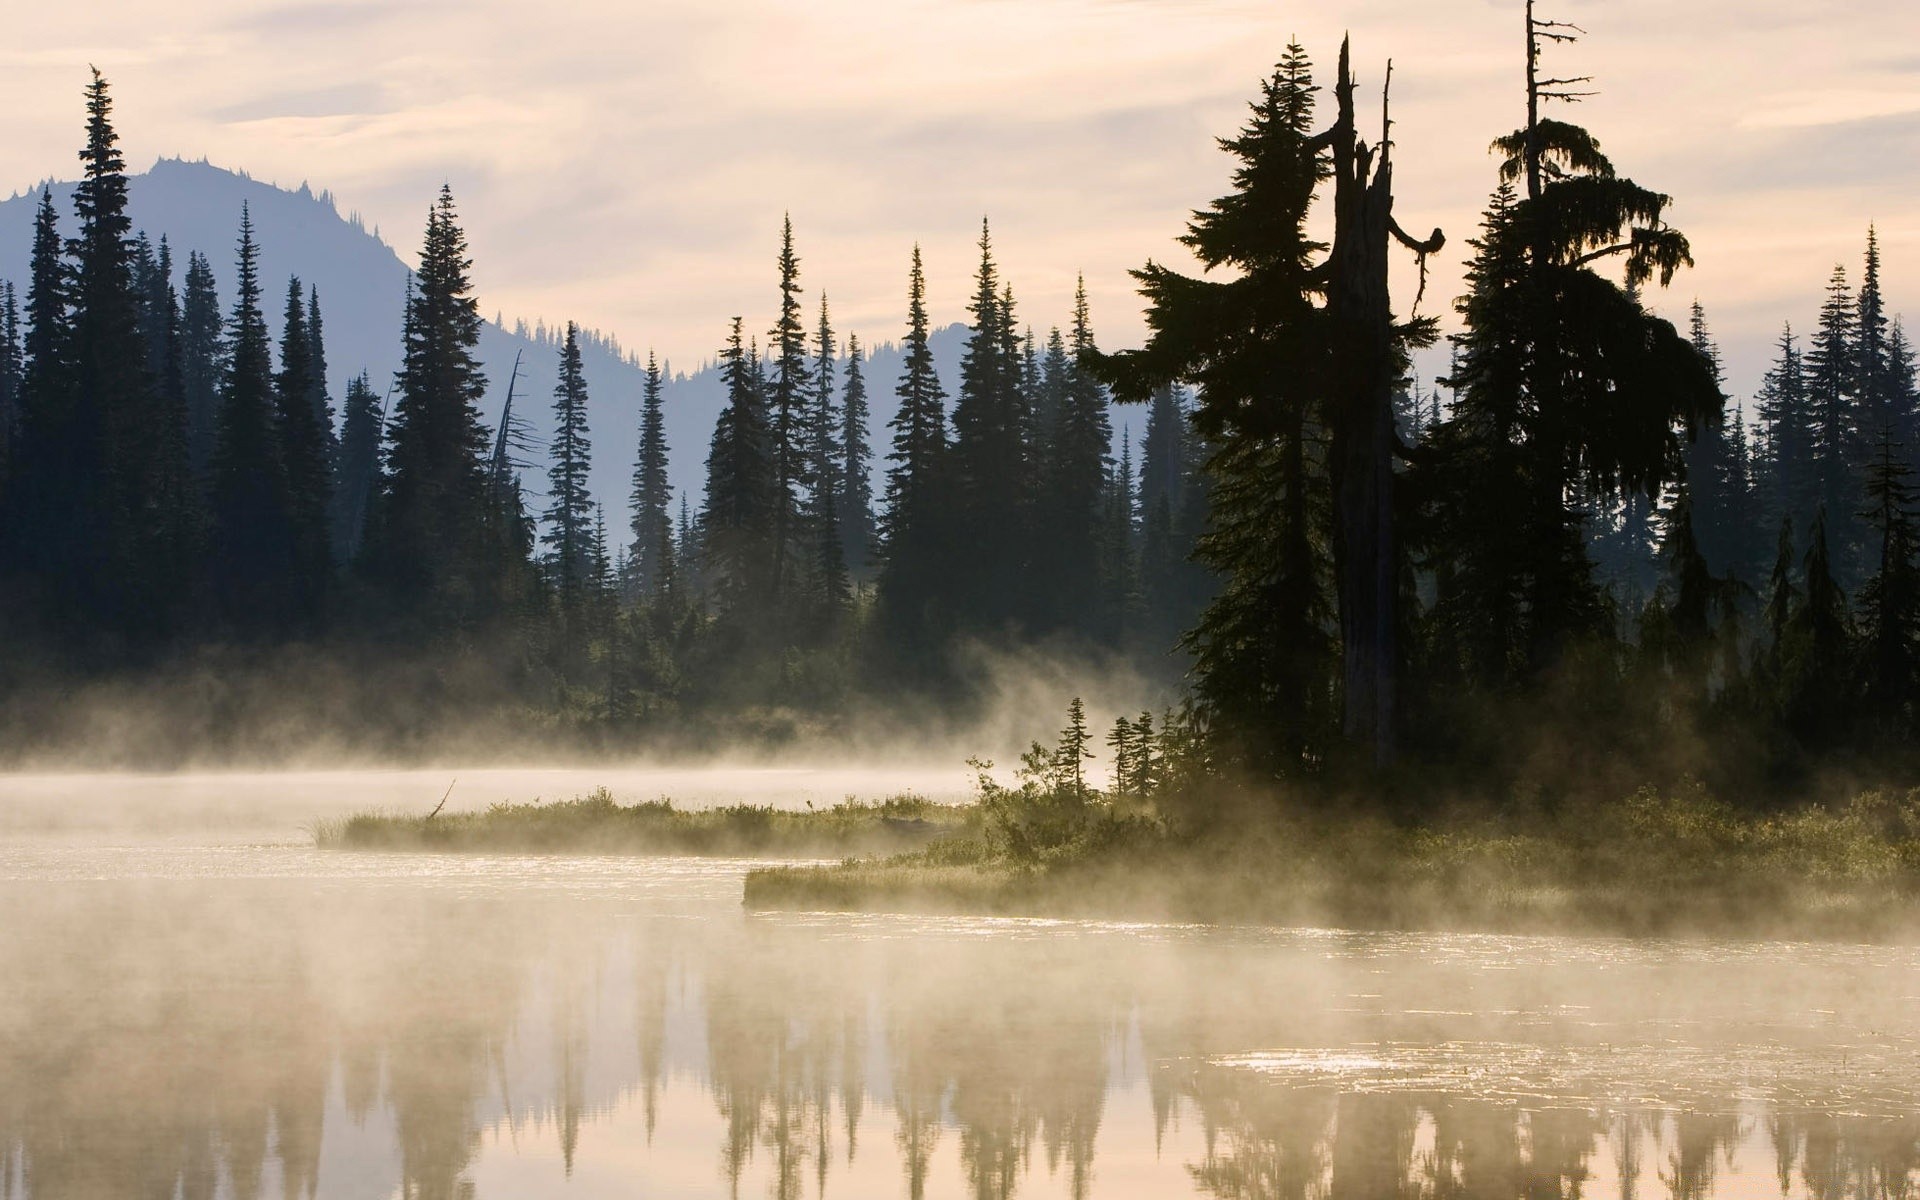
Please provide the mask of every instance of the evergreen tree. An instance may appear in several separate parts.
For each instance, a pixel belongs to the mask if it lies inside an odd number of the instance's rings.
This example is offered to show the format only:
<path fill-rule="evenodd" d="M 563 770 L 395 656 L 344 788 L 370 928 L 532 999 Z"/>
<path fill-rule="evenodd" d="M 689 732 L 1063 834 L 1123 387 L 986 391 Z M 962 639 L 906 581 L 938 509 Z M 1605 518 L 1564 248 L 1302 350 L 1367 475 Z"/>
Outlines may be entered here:
<path fill-rule="evenodd" d="M 350 563 L 357 559 L 361 548 L 369 508 L 378 478 L 384 419 L 382 400 L 364 371 L 349 382 L 345 397 L 343 422 L 334 478 L 332 532 L 333 555 L 337 562 Z"/>
<path fill-rule="evenodd" d="M 1920 540 L 1915 527 L 1915 492 L 1909 480 L 1911 474 L 1891 436 L 1890 426 L 1885 425 L 1864 488 L 1869 507 L 1863 514 L 1878 552 L 1875 572 L 1861 591 L 1864 694 L 1869 715 L 1894 732 L 1911 731 L 1920 694 Z"/>
<path fill-rule="evenodd" d="M 849 335 L 846 372 L 842 401 L 843 430 L 841 444 L 843 456 L 840 464 L 838 512 L 843 544 L 842 556 L 854 579 L 863 581 L 870 577 L 876 533 L 871 482 L 871 450 L 868 440 L 869 409 L 864 378 L 864 356 L 857 335 Z"/>
<path fill-rule="evenodd" d="M 1130 434 L 1123 434 L 1122 454 L 1102 483 L 1096 506 L 1104 510 L 1098 526 L 1092 531 L 1094 544 L 1092 611 L 1098 617 L 1092 631 L 1109 644 L 1116 645 L 1135 628 L 1141 603 L 1135 482 Z"/>
<path fill-rule="evenodd" d="M 956 522 L 967 531 L 968 569 L 960 580 L 959 611 L 990 629 L 1018 619 L 1026 605 L 1026 518 L 1030 496 L 1027 444 L 1029 420 L 1019 388 L 1019 358 L 1011 352 L 1011 311 L 1001 291 L 987 223 L 983 221 L 976 289 L 968 310 L 974 316 L 962 358 L 960 390 L 954 405 L 951 474 Z"/>
<path fill-rule="evenodd" d="M 592 542 L 595 507 L 588 487 L 591 453 L 587 416 L 588 395 L 584 378 L 576 324 L 569 321 L 561 349 L 557 383 L 554 392 L 555 433 L 550 443 L 549 506 L 543 516 L 547 529 L 542 540 L 550 548 L 549 571 L 558 600 L 566 660 L 570 665 L 582 648 L 580 641 L 596 568 Z"/>
<path fill-rule="evenodd" d="M 1118 637 L 1120 608 L 1115 604 L 1129 589 L 1131 538 L 1120 539 L 1108 510 L 1121 503 L 1108 477 L 1112 435 L 1106 392 L 1097 379 L 1077 364 L 1096 355 L 1083 279 L 1076 290 L 1071 337 L 1072 363 L 1065 368 L 1066 379 L 1051 432 L 1040 531 L 1045 553 L 1036 557 L 1034 567 L 1050 605 L 1050 623 L 1113 641 Z M 1130 477 L 1118 482 L 1130 497 L 1132 484 Z"/>
<path fill-rule="evenodd" d="M 1763 437 L 1760 476 L 1760 489 L 1764 512 L 1772 519 L 1789 521 L 1795 531 L 1811 529 L 1813 515 L 1819 503 L 1819 480 L 1815 458 L 1813 425 L 1802 357 L 1789 324 L 1777 342 L 1778 356 L 1763 381 L 1756 404 Z"/>
<path fill-rule="evenodd" d="M 1888 398 L 1896 440 L 1900 442 L 1909 467 L 1915 463 L 1915 447 L 1920 445 L 1920 379 L 1916 378 L 1916 353 L 1908 340 L 1901 321 L 1895 319 L 1888 340 L 1888 359 L 1889 367 Z"/>
<path fill-rule="evenodd" d="M 287 477 L 284 469 L 268 328 L 262 311 L 256 247 L 249 211 L 243 206 L 238 249 L 237 290 L 228 327 L 228 362 L 221 390 L 221 407 L 211 467 L 212 573 L 216 594 L 230 623 L 240 630 L 263 634 L 279 629 L 293 617 L 293 574 L 295 566 Z"/>
<path fill-rule="evenodd" d="M 289 281 L 280 353 L 281 369 L 275 381 L 278 439 L 285 500 L 290 569 L 288 598 L 293 616 L 302 623 L 316 620 L 331 570 L 329 511 L 331 507 L 331 460 L 324 412 L 316 413 L 313 402 L 315 366 L 312 337 L 300 281 L 296 278 Z"/>
<path fill-rule="evenodd" d="M 791 561 L 802 544 L 800 494 L 814 485 L 809 469 L 809 401 L 813 398 L 798 283 L 799 263 L 794 251 L 791 217 L 783 219 L 782 246 L 778 261 L 781 294 L 780 317 L 770 334 L 772 363 L 770 404 L 775 472 L 771 588 L 773 597 L 779 598 L 791 580 Z"/>
<path fill-rule="evenodd" d="M 72 615 L 106 622 L 106 627 L 149 638 L 170 628 L 179 618 L 192 566 L 193 497 L 187 483 L 184 431 L 174 428 L 176 413 L 149 367 L 150 356 L 141 331 L 142 305 L 135 283 L 136 246 L 130 237 L 125 168 L 111 121 L 111 103 L 105 79 L 96 70 L 87 89 L 87 143 L 79 155 L 85 167 L 74 197 L 79 227 L 66 248 L 72 262 L 70 326 L 72 397 L 77 423 L 94 446 L 95 471 L 82 471 L 74 482 L 91 494 L 82 498 L 84 531 L 100 541 L 74 565 L 84 605 Z"/>
<path fill-rule="evenodd" d="M 5 505 L 6 485 L 18 435 L 20 394 L 23 380 L 23 368 L 18 301 L 14 284 L 9 281 L 0 281 L 0 505 Z"/>
<path fill-rule="evenodd" d="M 669 507 L 668 450 L 664 431 L 663 378 L 657 361 L 650 351 L 644 380 L 638 452 L 632 480 L 631 504 L 633 541 L 631 555 L 639 588 L 644 596 L 653 597 L 661 588 L 674 551 Z"/>
<path fill-rule="evenodd" d="M 827 298 L 822 292 L 813 371 L 814 397 L 810 406 L 808 474 L 812 485 L 807 517 L 815 540 L 812 570 L 814 590 L 831 623 L 848 603 L 850 584 L 843 536 L 839 521 L 840 465 L 846 451 L 841 441 L 843 422 L 835 401 L 835 368 L 836 342 L 831 323 Z"/>
<path fill-rule="evenodd" d="M 1856 400 L 1855 443 L 1851 448 L 1856 461 L 1867 471 L 1876 470 L 1876 450 L 1884 430 L 1896 429 L 1894 369 L 1889 346 L 1890 331 L 1881 284 L 1881 261 L 1876 230 L 1870 225 L 1867 236 L 1862 286 L 1856 299 L 1855 338 L 1850 357 L 1855 374 L 1852 390 Z"/>
<path fill-rule="evenodd" d="M 1836 265 L 1827 288 L 1827 298 L 1822 307 L 1818 328 L 1806 358 L 1810 454 L 1816 503 L 1826 508 L 1838 577 L 1846 581 L 1856 578 L 1858 533 L 1853 516 L 1857 508 L 1854 469 L 1858 415 L 1856 389 L 1858 373 L 1854 359 L 1858 311 L 1849 288 L 1844 266 Z"/>
<path fill-rule="evenodd" d="M 49 188 L 43 188 L 34 226 L 22 348 L 19 449 L 8 483 L 7 527 L 0 531 L 10 542 L 9 562 L 24 568 L 40 584 L 50 613 L 78 604 L 82 576 L 76 568 L 99 547 L 91 489 L 97 485 L 100 468 L 97 429 L 83 418 L 73 402 L 68 321 L 70 278 L 63 260 L 57 215 Z"/>
<path fill-rule="evenodd" d="M 1725 401 L 1724 374 L 1720 354 L 1708 331 L 1703 308 L 1696 299 L 1690 310 L 1689 341 L 1709 368 L 1715 388 L 1721 395 L 1721 412 L 1702 421 L 1686 450 L 1686 487 L 1690 504 L 1690 526 L 1702 556 L 1712 569 L 1721 573 L 1745 572 L 1753 539 L 1749 530 L 1750 510 L 1744 507 L 1733 444 L 1733 424 L 1739 410 Z"/>
<path fill-rule="evenodd" d="M 182 310 L 181 337 L 181 378 L 186 410 L 188 459 L 194 473 L 204 481 L 212 458 L 220 406 L 219 393 L 226 366 L 221 317 L 213 273 L 206 257 L 196 251 L 189 255 Z"/>
<path fill-rule="evenodd" d="M 707 463 L 706 497 L 701 517 L 702 571 L 723 615 L 750 620 L 770 597 L 779 485 L 776 445 L 758 367 L 744 345 L 741 318 L 735 318 L 729 340 L 719 359 L 728 401 L 716 421 Z"/>
<path fill-rule="evenodd" d="M 1851 638 L 1845 597 L 1833 573 L 1824 509 L 1816 512 L 1803 565 L 1803 585 L 1799 603 L 1789 617 L 1784 632 L 1785 641 L 1783 707 L 1789 728 L 1806 742 L 1817 745 L 1830 743 L 1848 724 L 1851 706 L 1847 703 L 1852 673 L 1847 657 Z"/>
<path fill-rule="evenodd" d="M 338 451 L 338 437 L 335 427 L 335 414 L 330 395 L 322 316 L 316 286 L 309 288 L 305 315 L 308 355 L 310 360 L 309 381 L 309 400 L 315 423 L 322 434 L 325 466 L 331 474 Z"/>
<path fill-rule="evenodd" d="M 909 284 L 908 327 L 903 348 L 902 376 L 897 387 L 898 406 L 890 424 L 893 434 L 882 519 L 883 557 L 877 586 L 881 613 L 891 647 L 907 658 L 922 657 L 940 640 L 947 619 L 944 604 L 950 566 L 946 556 L 947 514 L 945 510 L 948 447 L 944 392 L 935 369 L 930 343 L 921 252 L 914 246 Z"/>
<path fill-rule="evenodd" d="M 476 353 L 482 323 L 470 287 L 467 248 L 450 189 L 444 186 L 429 215 L 417 279 L 406 309 L 403 364 L 396 378 L 386 471 L 368 535 L 370 567 L 406 616 L 430 629 L 469 626 L 494 614 L 500 606 L 504 548 L 489 499 L 486 464 L 488 441 L 477 407 L 487 388 Z"/>

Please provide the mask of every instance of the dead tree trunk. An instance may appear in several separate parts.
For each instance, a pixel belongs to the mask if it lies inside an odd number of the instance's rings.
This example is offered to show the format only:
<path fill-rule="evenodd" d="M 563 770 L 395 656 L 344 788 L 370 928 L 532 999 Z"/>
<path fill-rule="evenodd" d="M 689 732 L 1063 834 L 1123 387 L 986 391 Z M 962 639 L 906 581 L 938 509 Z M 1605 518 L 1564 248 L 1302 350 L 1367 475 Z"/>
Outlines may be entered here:
<path fill-rule="evenodd" d="M 1343 41 L 1336 88 L 1337 120 L 1330 133 L 1335 189 L 1335 231 L 1328 264 L 1328 310 L 1334 329 L 1333 387 L 1328 398 L 1334 535 L 1333 549 L 1343 656 L 1343 732 L 1350 743 L 1368 747 L 1377 766 L 1390 762 L 1394 754 L 1399 653 L 1397 597 L 1399 557 L 1394 520 L 1393 451 L 1397 441 L 1392 400 L 1398 370 L 1388 278 L 1390 236 L 1422 254 L 1437 250 L 1444 239 L 1437 230 L 1427 242 L 1414 242 L 1394 223 L 1386 96 L 1383 88 L 1382 141 L 1371 149 L 1357 136 L 1348 45 Z"/>

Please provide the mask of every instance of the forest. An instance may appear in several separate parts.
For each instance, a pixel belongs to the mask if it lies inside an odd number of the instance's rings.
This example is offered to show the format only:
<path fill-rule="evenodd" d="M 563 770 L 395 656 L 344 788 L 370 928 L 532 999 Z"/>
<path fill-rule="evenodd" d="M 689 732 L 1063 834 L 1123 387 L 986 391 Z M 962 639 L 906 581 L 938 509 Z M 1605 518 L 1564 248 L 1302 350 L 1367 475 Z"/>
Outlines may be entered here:
<path fill-rule="evenodd" d="M 1411 236 L 1396 219 L 1391 136 L 1369 144 L 1347 46 L 1328 99 L 1303 46 L 1290 45 L 1230 138 L 1231 191 L 1191 215 L 1178 241 L 1195 266 L 1137 269 L 1150 335 L 1138 349 L 1102 350 L 1084 297 L 1044 334 L 1018 306 L 983 220 L 959 390 L 948 397 L 933 366 L 920 248 L 908 257 L 901 377 L 868 379 L 861 347 L 808 292 L 791 221 L 772 258 L 770 324 L 736 316 L 715 329 L 728 397 L 706 446 L 667 446 L 658 366 L 635 403 L 630 528 L 610 528 L 586 481 L 593 451 L 577 328 L 568 325 L 551 399 L 482 377 L 469 247 L 450 188 L 434 200 L 406 301 L 400 372 L 330 392 L 321 294 L 301 282 L 260 279 L 254 230 L 243 210 L 234 247 L 178 249 L 132 229 L 107 80 L 87 84 L 81 181 L 69 214 L 42 191 L 28 279 L 0 284 L 0 681 L 16 745 L 58 742 L 65 695 L 206 671 L 267 681 L 228 696 L 222 720 L 243 725 L 263 689 L 313 704 L 305 673 L 351 681 L 311 722 L 368 720 L 368 744 L 392 751 L 489 712 L 561 744 L 630 755 L 723 732 L 793 739 L 879 709 L 963 709 L 976 698 L 968 657 L 981 647 L 1125 663 L 1168 683 L 1166 711 L 1119 723 L 1116 791 L 1145 794 L 1179 773 L 1415 812 L 1443 797 L 1541 795 L 1696 779 L 1762 806 L 1823 780 L 1898 784 L 1910 773 L 1920 687 L 1920 568 L 1913 455 L 1920 442 L 1916 354 L 1886 303 L 1879 244 L 1867 227 L 1858 278 L 1837 264 L 1811 321 L 1783 322 L 1776 360 L 1756 396 L 1729 397 L 1702 304 L 1680 328 L 1650 307 L 1693 262 L 1694 247 L 1666 218 L 1674 199 L 1618 171 L 1590 130 L 1551 115 L 1584 84 L 1542 74 L 1575 33 L 1529 14 L 1524 124 L 1490 134 L 1489 201 L 1473 234 Z M 1426 260 L 1463 242 L 1469 267 L 1454 334 L 1423 308 Z M 705 454 L 704 494 L 674 506 L 668 455 Z M 1147 406 L 1145 438 L 1114 455 L 1111 404 Z M 207 254 L 237 256 L 237 294 L 217 296 Z M 1389 294 L 1396 254 L 1421 265 L 1419 295 Z M 868 444 L 868 415 L 884 400 L 891 444 Z M 1444 346 L 1445 374 L 1422 380 L 1415 364 Z"/>

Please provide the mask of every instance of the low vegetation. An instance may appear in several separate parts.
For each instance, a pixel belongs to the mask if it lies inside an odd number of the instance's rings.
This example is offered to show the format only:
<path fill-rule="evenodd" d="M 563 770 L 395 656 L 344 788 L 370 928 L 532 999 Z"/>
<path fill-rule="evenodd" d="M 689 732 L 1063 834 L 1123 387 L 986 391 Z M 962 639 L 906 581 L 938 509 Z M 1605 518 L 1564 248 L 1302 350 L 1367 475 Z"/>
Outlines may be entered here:
<path fill-rule="evenodd" d="M 322 848 L 491 852 L 645 853 L 804 858 L 897 853 L 924 845 L 939 835 L 963 833 L 973 813 L 908 795 L 873 803 L 845 802 L 824 808 L 791 811 L 747 803 L 706 809 L 682 809 L 665 799 L 621 805 L 605 787 L 570 801 L 496 804 L 480 811 L 414 815 L 367 813 L 317 825 L 315 840 Z"/>

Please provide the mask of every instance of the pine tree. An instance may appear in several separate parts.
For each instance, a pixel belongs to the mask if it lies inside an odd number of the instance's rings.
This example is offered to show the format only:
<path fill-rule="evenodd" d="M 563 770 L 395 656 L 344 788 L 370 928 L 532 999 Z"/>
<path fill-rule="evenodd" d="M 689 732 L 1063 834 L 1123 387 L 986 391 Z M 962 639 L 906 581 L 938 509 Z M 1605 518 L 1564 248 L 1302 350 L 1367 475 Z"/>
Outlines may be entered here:
<path fill-rule="evenodd" d="M 839 521 L 840 465 L 845 452 L 841 440 L 843 421 L 836 407 L 834 382 L 836 345 L 826 294 L 822 292 L 813 371 L 814 398 L 809 406 L 809 456 L 808 473 L 812 486 L 807 515 L 815 542 L 812 567 L 813 589 L 830 623 L 835 622 L 849 600 L 850 584 L 842 532 Z"/>
<path fill-rule="evenodd" d="M 1802 357 L 1789 324 L 1777 340 L 1778 356 L 1763 381 L 1755 403 L 1763 436 L 1760 488 L 1764 512 L 1772 519 L 1789 521 L 1795 530 L 1809 529 L 1820 499 L 1812 423 Z"/>
<path fill-rule="evenodd" d="M 197 476 L 205 480 L 211 462 L 220 405 L 219 392 L 226 365 L 221 318 L 213 273 L 206 257 L 196 251 L 189 256 L 182 310 L 181 341 L 181 379 L 187 413 L 187 446 L 189 462 Z"/>
<path fill-rule="evenodd" d="M 1804 740 L 1817 745 L 1828 743 L 1842 732 L 1851 716 L 1848 700 L 1852 671 L 1847 657 L 1851 639 L 1845 595 L 1835 577 L 1831 561 L 1826 515 L 1823 509 L 1816 512 L 1803 565 L 1803 586 L 1799 604 L 1789 617 L 1785 630 L 1786 654 L 1784 686 L 1784 710 L 1790 728 Z"/>
<path fill-rule="evenodd" d="M 330 396 L 323 324 L 316 286 L 310 286 L 305 317 L 310 368 L 309 377 L 309 400 L 315 422 L 323 436 L 323 449 L 326 468 L 331 474 L 338 451 L 338 437 L 335 427 L 335 413 Z"/>
<path fill-rule="evenodd" d="M 430 629 L 467 627 L 491 616 L 499 609 L 503 550 L 491 506 L 485 466 L 489 442 L 477 409 L 487 387 L 476 354 L 482 322 L 470 289 L 470 263 L 450 188 L 444 186 L 429 215 L 417 279 L 407 307 L 403 364 L 396 378 L 386 471 L 368 536 L 370 567 L 408 618 Z"/>
<path fill-rule="evenodd" d="M 87 89 L 87 144 L 79 153 L 85 169 L 73 196 L 80 224 L 66 251 L 72 261 L 70 337 L 73 404 L 79 428 L 96 447 L 92 454 L 98 472 L 80 471 L 75 484 L 91 493 L 79 501 L 87 511 L 82 534 L 100 539 L 75 565 L 83 605 L 74 616 L 104 621 L 108 627 L 146 638 L 166 632 L 179 618 L 191 570 L 192 494 L 187 485 L 184 432 L 173 428 L 175 413 L 148 366 L 151 357 L 141 331 L 142 304 L 135 285 L 135 243 L 130 239 L 125 168 L 111 121 L 111 101 L 105 79 L 96 70 Z"/>
<path fill-rule="evenodd" d="M 770 599 L 778 500 L 778 467 L 773 433 L 757 364 L 743 344 L 742 319 L 735 318 L 729 340 L 719 359 L 728 399 L 716 422 L 707 463 L 706 498 L 701 516 L 702 572 L 724 616 L 752 619 Z"/>
<path fill-rule="evenodd" d="M 778 599 L 791 580 L 791 561 L 802 541 L 800 494 L 813 485 L 809 470 L 808 407 L 812 392 L 798 282 L 800 265 L 794 251 L 791 217 L 783 219 L 782 246 L 778 261 L 781 299 L 779 319 L 769 336 L 772 371 L 770 402 L 776 487 L 773 527 L 771 592 Z"/>
<path fill-rule="evenodd" d="M 1104 479 L 1095 506 L 1102 511 L 1098 526 L 1092 531 L 1095 551 L 1092 576 L 1095 586 L 1090 598 L 1098 618 L 1094 631 L 1106 644 L 1117 645 L 1136 628 L 1141 599 L 1139 575 L 1137 506 L 1130 434 L 1123 433 L 1122 455 Z"/>
<path fill-rule="evenodd" d="M 630 496 L 633 540 L 631 556 L 640 590 L 643 596 L 652 597 L 660 590 L 673 553 L 667 444 L 664 431 L 663 378 L 657 361 L 650 350 L 643 388 L 639 443 Z"/>
<path fill-rule="evenodd" d="M 583 648 L 581 639 L 595 571 L 592 541 L 595 507 L 588 487 L 591 453 L 587 416 L 588 395 L 584 378 L 576 324 L 569 321 L 561 349 L 557 383 L 554 392 L 555 433 L 550 443 L 549 506 L 543 516 L 547 529 L 542 540 L 550 548 L 549 571 L 558 600 L 566 663 L 571 664 Z"/>
<path fill-rule="evenodd" d="M 230 623 L 244 632 L 265 633 L 281 629 L 293 616 L 293 540 L 271 358 L 271 340 L 261 306 L 256 246 L 249 210 L 243 206 L 238 248 L 237 289 L 227 335 L 229 352 L 211 468 L 212 572 L 216 595 Z"/>
<path fill-rule="evenodd" d="M 1895 436 L 1910 467 L 1915 464 L 1916 447 L 1920 445 L 1920 379 L 1916 378 L 1916 352 L 1907 339 L 1901 320 L 1895 319 L 1888 340 L 1889 383 L 1888 397 Z"/>
<path fill-rule="evenodd" d="M 309 623 L 317 618 L 331 570 L 329 511 L 331 504 L 331 459 L 324 413 L 315 413 L 313 344 L 300 280 L 291 279 L 286 300 L 280 358 L 282 367 L 275 381 L 278 440 L 282 478 L 284 482 L 290 574 L 288 581 L 291 611 L 296 620 Z"/>
<path fill-rule="evenodd" d="M 1030 423 L 1019 388 L 1019 363 L 1011 348 L 1011 310 L 1000 286 L 987 223 L 983 219 L 976 289 L 968 311 L 974 316 L 960 366 L 961 386 L 954 405 L 951 459 L 952 500 L 957 527 L 967 531 L 968 568 L 959 579 L 958 605 L 962 616 L 991 630 L 1019 618 L 1026 606 L 1027 514 L 1030 495 L 1027 439 Z"/>
<path fill-rule="evenodd" d="M 946 510 L 948 445 L 943 390 L 932 359 L 921 253 L 916 243 L 910 269 L 907 334 L 904 341 L 902 375 L 897 388 L 898 406 L 890 424 L 893 434 L 881 527 L 884 549 L 877 591 L 890 642 L 909 658 L 922 657 L 943 637 L 947 616 L 943 609 L 949 564 L 945 553 L 949 514 Z"/>
<path fill-rule="evenodd" d="M 1069 704 L 1067 725 L 1061 732 L 1057 748 L 1053 756 L 1052 766 L 1055 786 L 1070 793 L 1077 800 L 1084 801 L 1088 794 L 1085 776 L 1085 763 L 1093 759 L 1092 736 L 1088 728 L 1082 699 L 1076 695 Z"/>
<path fill-rule="evenodd" d="M 1814 474 L 1816 503 L 1826 508 L 1837 573 L 1842 580 L 1856 579 L 1858 534 L 1852 517 L 1857 509 L 1854 466 L 1858 424 L 1857 369 L 1854 359 L 1858 310 L 1849 289 L 1845 267 L 1837 264 L 1828 285 L 1818 327 L 1806 359 L 1811 464 Z"/>
<path fill-rule="evenodd" d="M 1891 436 L 1890 422 L 1884 428 L 1864 485 L 1869 508 L 1863 513 L 1877 552 L 1877 568 L 1860 593 L 1865 674 L 1863 689 L 1869 715 L 1893 732 L 1911 731 L 1920 694 L 1920 540 L 1915 527 L 1916 494 L 1909 480 L 1911 474 Z"/>
<path fill-rule="evenodd" d="M 1120 612 L 1130 583 L 1131 539 L 1117 540 L 1109 511 L 1119 501 L 1108 499 L 1116 491 L 1108 479 L 1112 433 L 1106 392 L 1097 379 L 1077 364 L 1096 355 L 1083 279 L 1076 289 L 1071 336 L 1072 362 L 1065 369 L 1065 384 L 1050 433 L 1040 533 L 1046 551 L 1035 558 L 1035 571 L 1043 574 L 1043 591 L 1052 604 L 1049 623 L 1114 642 L 1119 636 Z M 1121 482 L 1130 497 L 1131 477 Z"/>
<path fill-rule="evenodd" d="M 1747 525 L 1751 514 L 1742 504 L 1732 441 L 1732 425 L 1739 409 L 1726 403 L 1724 392 L 1724 373 L 1718 349 L 1708 331 L 1704 311 L 1697 299 L 1690 309 L 1689 340 L 1710 371 L 1715 387 L 1722 396 L 1720 413 L 1701 422 L 1686 450 L 1686 487 L 1690 502 L 1690 526 L 1701 554 L 1712 570 L 1725 573 L 1747 569 L 1745 553 L 1752 541 Z"/>
<path fill-rule="evenodd" d="M 843 431 L 841 441 L 843 456 L 840 464 L 838 509 L 843 545 L 842 556 L 855 580 L 865 581 L 871 574 L 876 528 L 873 509 L 871 474 L 872 453 L 868 439 L 869 409 L 864 378 L 864 357 L 857 335 L 849 335 L 846 372 L 842 402 Z"/>
<path fill-rule="evenodd" d="M 334 560 L 349 564 L 357 559 L 363 542 L 366 521 L 378 475 L 384 419 L 382 400 L 364 371 L 349 382 L 344 403 L 343 423 L 334 476 L 332 534 Z"/>
<path fill-rule="evenodd" d="M 0 281 L 0 507 L 6 503 L 6 487 L 18 435 L 20 396 L 23 372 L 18 301 L 14 284 L 9 281 Z"/>
<path fill-rule="evenodd" d="M 91 528 L 91 498 L 82 481 L 99 479 L 98 438 L 73 405 L 68 333 L 69 275 L 61 257 L 62 244 L 50 188 L 43 188 L 35 219 L 25 314 L 19 406 L 19 450 L 8 478 L 7 526 L 0 531 L 9 545 L 8 563 L 25 569 L 42 590 L 50 612 L 75 603 L 81 578 L 74 567 L 98 542 L 81 540 Z"/>

